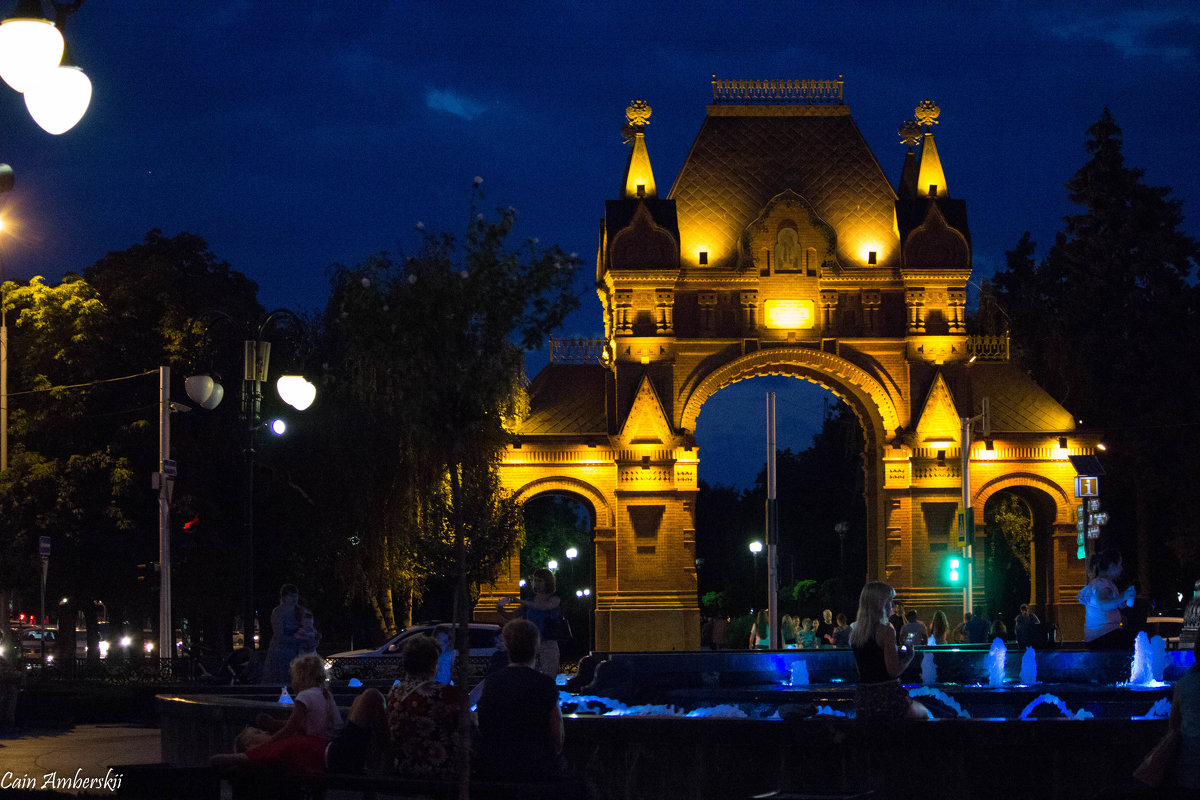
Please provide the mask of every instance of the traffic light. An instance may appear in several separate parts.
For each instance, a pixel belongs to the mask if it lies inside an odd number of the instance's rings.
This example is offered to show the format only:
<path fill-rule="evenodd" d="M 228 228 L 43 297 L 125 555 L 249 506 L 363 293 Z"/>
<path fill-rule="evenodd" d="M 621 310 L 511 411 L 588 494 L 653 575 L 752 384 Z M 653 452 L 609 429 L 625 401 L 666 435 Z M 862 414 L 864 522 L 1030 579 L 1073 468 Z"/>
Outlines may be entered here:
<path fill-rule="evenodd" d="M 949 583 L 956 585 L 961 583 L 964 575 L 964 561 L 960 556 L 954 555 L 947 558 L 946 563 L 946 578 Z"/>

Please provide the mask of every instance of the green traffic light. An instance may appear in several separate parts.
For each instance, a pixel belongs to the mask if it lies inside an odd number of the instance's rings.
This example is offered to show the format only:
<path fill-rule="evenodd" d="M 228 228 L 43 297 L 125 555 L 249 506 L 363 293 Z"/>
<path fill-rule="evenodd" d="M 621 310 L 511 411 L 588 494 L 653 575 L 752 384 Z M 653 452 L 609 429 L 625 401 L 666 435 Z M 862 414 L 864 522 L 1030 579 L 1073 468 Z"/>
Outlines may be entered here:
<path fill-rule="evenodd" d="M 960 570 L 961 562 L 959 558 L 954 557 L 949 559 L 948 564 L 949 569 L 948 578 L 951 583 L 958 583 L 961 578 L 961 574 Z"/>

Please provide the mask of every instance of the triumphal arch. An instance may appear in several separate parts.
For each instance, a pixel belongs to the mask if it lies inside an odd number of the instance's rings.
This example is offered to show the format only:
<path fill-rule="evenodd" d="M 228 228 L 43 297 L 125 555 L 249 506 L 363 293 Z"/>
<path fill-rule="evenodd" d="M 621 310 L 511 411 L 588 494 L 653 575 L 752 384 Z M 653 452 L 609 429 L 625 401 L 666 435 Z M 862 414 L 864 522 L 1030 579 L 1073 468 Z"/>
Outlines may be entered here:
<path fill-rule="evenodd" d="M 1007 338 L 968 335 L 965 309 L 973 256 L 965 200 L 954 193 L 934 139 L 940 109 L 927 100 L 900 129 L 903 168 L 893 188 L 853 120 L 840 81 L 713 81 L 713 101 L 671 190 L 659 192 L 645 134 L 652 108 L 639 100 L 628 106 L 624 131 L 629 151 L 619 195 L 605 203 L 596 264 L 597 289 L 604 308 L 604 340 L 556 342 L 551 362 L 530 384 L 530 407 L 502 461 L 502 480 L 524 501 L 546 492 L 571 494 L 589 508 L 594 526 L 595 647 L 600 650 L 693 649 L 700 645 L 693 521 L 702 444 L 693 435 L 705 399 L 736 381 L 762 375 L 794 376 L 828 388 L 851 405 L 863 427 L 868 578 L 889 580 L 905 600 L 922 608 L 962 609 L 963 590 L 949 586 L 940 571 L 948 553 L 956 551 L 965 462 L 980 552 L 985 504 L 1000 491 L 1021 495 L 1034 513 L 1034 539 L 1030 555 L 1033 600 L 1068 634 L 1081 626 L 1074 597 L 1085 577 L 1076 553 L 1074 470 L 1067 456 L 1090 453 L 1097 440 L 1078 430 L 1072 416 L 1008 360 Z M 495 596 L 516 591 L 516 557 L 506 575 L 483 591 L 477 611 L 493 610 Z M 975 559 L 974 599 L 983 601 L 985 572 Z M 961 459 L 963 419 L 971 419 L 967 459 Z"/>

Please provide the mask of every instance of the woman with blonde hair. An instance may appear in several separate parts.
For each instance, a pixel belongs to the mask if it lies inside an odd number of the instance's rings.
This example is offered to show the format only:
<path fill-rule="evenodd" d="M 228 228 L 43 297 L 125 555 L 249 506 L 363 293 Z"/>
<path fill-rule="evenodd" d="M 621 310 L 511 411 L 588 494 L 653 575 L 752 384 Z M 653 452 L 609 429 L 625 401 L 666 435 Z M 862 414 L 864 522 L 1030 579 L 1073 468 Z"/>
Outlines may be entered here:
<path fill-rule="evenodd" d="M 898 679 L 913 657 L 913 649 L 897 645 L 895 628 L 887 621 L 893 610 L 895 591 L 889 584 L 881 582 L 868 582 L 861 591 L 856 620 L 850 640 L 859 673 L 855 696 L 855 708 L 859 719 L 895 719 L 904 718 L 927 719 L 931 716 L 924 706 L 912 700 Z"/>
<path fill-rule="evenodd" d="M 948 620 L 944 612 L 940 610 L 935 611 L 932 617 L 930 627 L 930 644 L 935 642 L 940 645 L 950 643 L 949 638 L 949 631 Z"/>
<path fill-rule="evenodd" d="M 271 730 L 259 730 L 260 736 L 240 740 L 245 744 L 254 744 L 245 752 L 213 755 L 209 764 L 223 767 L 247 763 L 305 774 L 319 774 L 324 771 L 327 744 L 343 725 L 340 711 L 327 687 L 323 659 L 314 654 L 297 656 L 290 664 L 291 684 L 297 692 L 293 699 L 293 710 L 285 722 L 261 717 L 258 721 Z"/>

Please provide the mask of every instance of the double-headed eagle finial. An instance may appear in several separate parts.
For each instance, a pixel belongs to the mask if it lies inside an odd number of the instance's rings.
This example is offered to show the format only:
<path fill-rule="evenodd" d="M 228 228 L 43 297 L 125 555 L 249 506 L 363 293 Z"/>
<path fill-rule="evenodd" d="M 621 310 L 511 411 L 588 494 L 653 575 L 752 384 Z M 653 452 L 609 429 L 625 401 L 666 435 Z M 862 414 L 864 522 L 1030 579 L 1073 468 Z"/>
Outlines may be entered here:
<path fill-rule="evenodd" d="M 627 123 L 622 129 L 624 144 L 632 144 L 636 135 L 642 132 L 647 123 L 653 109 L 643 100 L 633 100 L 626 110 Z"/>
<path fill-rule="evenodd" d="M 926 99 L 917 106 L 914 113 L 916 122 L 925 127 L 931 127 L 938 124 L 938 117 L 940 114 L 940 109 L 932 100 Z"/>
<path fill-rule="evenodd" d="M 626 115 L 629 125 L 636 127 L 644 127 L 648 122 L 652 109 L 644 100 L 635 100 L 626 108 Z"/>
<path fill-rule="evenodd" d="M 901 143 L 911 148 L 919 144 L 923 135 L 923 131 L 919 123 L 915 120 L 908 120 L 901 124 L 898 133 L 900 137 Z"/>

